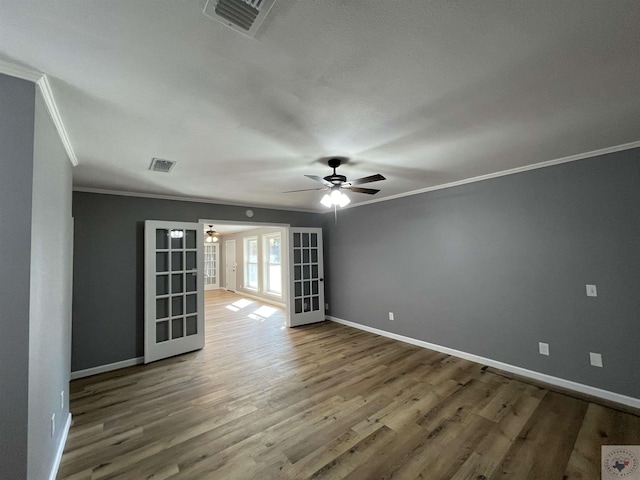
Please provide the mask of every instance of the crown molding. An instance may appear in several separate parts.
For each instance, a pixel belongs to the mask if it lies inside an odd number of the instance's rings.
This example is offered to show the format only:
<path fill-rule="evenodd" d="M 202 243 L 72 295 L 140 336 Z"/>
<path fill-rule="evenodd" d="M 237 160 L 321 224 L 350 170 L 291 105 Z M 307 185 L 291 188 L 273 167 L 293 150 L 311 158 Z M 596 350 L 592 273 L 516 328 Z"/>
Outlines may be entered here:
<path fill-rule="evenodd" d="M 247 208 L 277 210 L 298 212 L 316 214 L 321 214 L 325 212 L 318 210 L 289 207 L 243 203 L 233 203 L 222 200 L 194 197 L 173 196 L 169 195 L 124 191 L 74 186 L 73 191 L 77 192 L 110 195 L 145 198 L 164 200 L 179 201 L 212 204 Z"/>
<path fill-rule="evenodd" d="M 524 166 L 466 179 L 444 184 L 433 186 L 376 199 L 360 202 L 344 207 L 343 210 L 396 199 L 463 185 L 520 173 L 561 164 L 585 159 L 640 147 L 640 141 L 636 141 L 628 143 L 574 155 L 552 160 Z"/>
<path fill-rule="evenodd" d="M 65 127 L 56 104 L 48 79 L 47 75 L 43 75 L 36 83 L 39 87 L 48 109 L 49 113 L 57 131 L 61 141 L 73 166 L 78 166 L 79 162 L 70 141 Z"/>
<path fill-rule="evenodd" d="M 71 144 L 63 121 L 56 104 L 49 82 L 47 75 L 39 71 L 0 60 L 0 73 L 25 80 L 33 82 L 38 86 L 43 97 L 49 113 L 68 157 L 73 166 L 77 166 L 79 163 L 77 157 Z"/>
<path fill-rule="evenodd" d="M 44 74 L 36 70 L 30 69 L 26 67 L 14 64 L 1 60 L 0 61 L 0 73 L 2 73 L 14 77 L 30 81 L 36 83 Z"/>

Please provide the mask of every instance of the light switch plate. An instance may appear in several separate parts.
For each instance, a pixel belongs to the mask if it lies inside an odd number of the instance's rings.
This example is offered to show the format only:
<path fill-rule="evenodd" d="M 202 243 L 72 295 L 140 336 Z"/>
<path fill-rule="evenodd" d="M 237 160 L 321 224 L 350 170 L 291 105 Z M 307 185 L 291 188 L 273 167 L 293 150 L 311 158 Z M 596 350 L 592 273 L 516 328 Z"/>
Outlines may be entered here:
<path fill-rule="evenodd" d="M 389 319 L 390 321 L 394 321 L 394 314 L 393 312 L 389 312 Z"/>
<path fill-rule="evenodd" d="M 599 367 L 603 367 L 602 356 L 600 353 L 596 353 L 590 352 L 590 363 L 592 366 Z"/>
<path fill-rule="evenodd" d="M 597 297 L 597 292 L 596 285 L 586 285 L 586 290 L 587 296 L 592 297 Z"/>
<path fill-rule="evenodd" d="M 549 344 L 547 343 L 539 342 L 539 352 L 542 356 L 543 355 L 549 356 Z"/>

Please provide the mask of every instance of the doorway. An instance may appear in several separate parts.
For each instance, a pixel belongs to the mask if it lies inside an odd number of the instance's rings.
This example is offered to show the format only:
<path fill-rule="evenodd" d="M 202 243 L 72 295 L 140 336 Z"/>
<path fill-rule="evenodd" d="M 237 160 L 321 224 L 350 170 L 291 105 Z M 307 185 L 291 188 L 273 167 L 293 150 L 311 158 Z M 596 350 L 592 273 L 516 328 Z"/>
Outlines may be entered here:
<path fill-rule="evenodd" d="M 225 240 L 225 286 L 227 291 L 236 292 L 237 288 L 237 277 L 236 273 L 237 269 L 236 252 L 236 240 Z"/>
<path fill-rule="evenodd" d="M 273 304 L 284 309 L 285 327 L 300 326 L 325 320 L 322 247 L 322 230 L 318 228 L 306 228 L 294 227 L 284 224 L 250 223 L 209 219 L 199 219 L 201 225 L 212 225 L 219 236 L 220 252 L 220 286 L 227 291 L 232 292 L 249 301 L 260 301 Z"/>

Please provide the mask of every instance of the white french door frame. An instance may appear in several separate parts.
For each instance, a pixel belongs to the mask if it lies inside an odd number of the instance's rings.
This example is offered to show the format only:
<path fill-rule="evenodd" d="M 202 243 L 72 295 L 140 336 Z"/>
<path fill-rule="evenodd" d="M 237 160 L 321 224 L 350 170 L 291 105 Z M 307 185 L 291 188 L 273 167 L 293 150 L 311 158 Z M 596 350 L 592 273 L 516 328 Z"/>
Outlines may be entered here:
<path fill-rule="evenodd" d="M 145 225 L 145 295 L 144 364 L 203 348 L 205 343 L 204 322 L 204 232 L 198 223 L 146 220 Z M 172 238 L 172 232 L 183 234 L 178 238 Z"/>
<path fill-rule="evenodd" d="M 289 227 L 289 238 L 288 290 L 287 315 L 287 325 L 291 327 L 300 326 L 324 321 L 326 318 L 324 298 L 324 273 L 322 229 L 307 227 Z"/>

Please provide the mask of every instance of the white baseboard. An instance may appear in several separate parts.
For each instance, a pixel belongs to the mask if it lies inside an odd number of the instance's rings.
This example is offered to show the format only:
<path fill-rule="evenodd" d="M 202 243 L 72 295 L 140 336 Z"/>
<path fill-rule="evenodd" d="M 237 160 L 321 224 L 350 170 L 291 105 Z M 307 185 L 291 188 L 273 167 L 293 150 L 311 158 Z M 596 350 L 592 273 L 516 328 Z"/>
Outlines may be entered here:
<path fill-rule="evenodd" d="M 52 469 L 49 476 L 49 480 L 56 480 L 57 475 L 63 454 L 67 439 L 71 424 L 72 416 L 69 412 L 67 419 L 63 428 L 63 433 L 58 446 Z"/>
<path fill-rule="evenodd" d="M 70 378 L 73 380 L 94 375 L 111 371 L 131 366 L 138 365 L 144 363 L 144 357 L 139 357 L 109 364 L 82 370 L 71 372 Z"/>
<path fill-rule="evenodd" d="M 405 336 L 397 334 L 327 315 L 327 319 L 337 323 L 400 341 L 447 354 L 501 370 L 559 387 L 631 407 L 640 409 L 640 399 L 631 397 L 549 375 L 519 367 L 476 355 Z"/>

